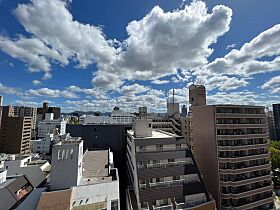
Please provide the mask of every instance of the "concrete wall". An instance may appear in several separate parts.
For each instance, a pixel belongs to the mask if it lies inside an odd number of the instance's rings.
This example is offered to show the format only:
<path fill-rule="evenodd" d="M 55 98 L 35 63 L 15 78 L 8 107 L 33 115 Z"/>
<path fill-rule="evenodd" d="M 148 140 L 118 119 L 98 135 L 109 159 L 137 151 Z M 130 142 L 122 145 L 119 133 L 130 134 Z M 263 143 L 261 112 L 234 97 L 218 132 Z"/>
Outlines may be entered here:
<path fill-rule="evenodd" d="M 0 209 L 3 210 L 10 209 L 17 201 L 9 191 L 7 188 L 0 188 Z"/>
<path fill-rule="evenodd" d="M 214 106 L 202 106 L 198 107 L 192 107 L 193 117 L 193 130 L 194 156 L 199 169 L 201 173 L 207 189 L 213 196 L 216 201 L 217 206 L 219 206 L 219 193 L 218 178 L 219 180 L 218 172 L 217 149 L 216 135 L 215 120 Z"/>

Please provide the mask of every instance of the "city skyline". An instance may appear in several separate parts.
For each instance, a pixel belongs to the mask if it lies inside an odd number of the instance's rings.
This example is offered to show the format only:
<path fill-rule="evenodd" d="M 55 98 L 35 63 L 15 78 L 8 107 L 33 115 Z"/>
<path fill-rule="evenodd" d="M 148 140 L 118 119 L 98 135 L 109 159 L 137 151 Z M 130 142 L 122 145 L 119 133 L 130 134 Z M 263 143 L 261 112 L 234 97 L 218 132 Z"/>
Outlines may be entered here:
<path fill-rule="evenodd" d="M 49 101 L 52 106 L 61 106 L 64 112 L 80 110 L 109 111 L 115 106 L 134 112 L 138 106 L 147 105 L 151 111 L 164 111 L 166 107 L 166 90 L 175 89 L 176 101 L 188 105 L 188 86 L 193 83 L 206 85 L 209 104 L 219 104 L 224 103 L 261 105 L 266 106 L 279 102 L 280 82 L 279 72 L 280 68 L 280 27 L 279 23 L 280 15 L 277 9 L 280 5 L 280 1 L 272 0 L 269 5 L 251 0 L 246 1 L 238 0 L 233 2 L 223 1 L 150 1 L 132 2 L 125 0 L 121 4 L 111 0 L 99 2 L 86 1 L 80 5 L 77 0 L 51 0 L 47 1 L 31 0 L 9 1 L 0 1 L 0 66 L 1 70 L 0 85 L 0 95 L 4 95 L 4 104 L 37 106 L 41 106 L 42 101 Z"/>

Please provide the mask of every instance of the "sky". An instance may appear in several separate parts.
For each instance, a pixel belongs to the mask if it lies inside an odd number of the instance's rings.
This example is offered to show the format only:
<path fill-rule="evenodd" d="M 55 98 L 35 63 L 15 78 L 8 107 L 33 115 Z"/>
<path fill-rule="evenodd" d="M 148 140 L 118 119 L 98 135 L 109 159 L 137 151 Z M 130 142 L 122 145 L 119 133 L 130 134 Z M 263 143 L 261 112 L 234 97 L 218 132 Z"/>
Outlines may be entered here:
<path fill-rule="evenodd" d="M 207 104 L 242 104 L 259 105 L 271 107 L 271 103 L 280 103 L 280 0 L 265 0 L 207 0 L 203 1 L 175 0 L 104 0 L 100 1 L 86 0 L 0 0 L 0 95 L 4 95 L 4 104 L 32 106 L 41 106 L 42 101 L 47 101 L 53 106 L 61 106 L 64 112 L 80 111 L 111 111 L 115 105 L 126 111 L 136 111 L 139 106 L 146 105 L 151 112 L 165 112 L 166 103 L 171 97 L 173 88 L 175 91 L 175 101 L 188 106 L 188 87 L 192 84 L 203 84 L 207 88 Z"/>

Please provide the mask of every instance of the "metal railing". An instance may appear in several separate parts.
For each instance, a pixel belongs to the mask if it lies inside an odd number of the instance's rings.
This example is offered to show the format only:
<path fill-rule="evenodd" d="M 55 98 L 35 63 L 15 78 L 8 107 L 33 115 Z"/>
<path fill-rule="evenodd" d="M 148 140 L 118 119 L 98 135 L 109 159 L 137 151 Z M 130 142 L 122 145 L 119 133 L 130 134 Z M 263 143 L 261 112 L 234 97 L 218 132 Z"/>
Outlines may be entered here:
<path fill-rule="evenodd" d="M 193 165 L 193 161 L 190 159 L 186 159 L 188 160 L 180 161 L 173 162 L 161 163 L 157 163 L 147 164 L 147 168 L 149 169 L 150 168 L 162 168 L 176 166 L 191 165 Z"/>

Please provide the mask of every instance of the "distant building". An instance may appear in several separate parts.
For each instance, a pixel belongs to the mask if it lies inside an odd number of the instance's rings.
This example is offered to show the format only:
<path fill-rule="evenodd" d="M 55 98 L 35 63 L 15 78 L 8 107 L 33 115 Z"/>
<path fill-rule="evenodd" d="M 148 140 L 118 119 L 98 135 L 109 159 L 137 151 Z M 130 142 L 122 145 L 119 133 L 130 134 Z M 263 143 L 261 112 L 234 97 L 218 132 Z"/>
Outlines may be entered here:
<path fill-rule="evenodd" d="M 50 186 L 51 191 L 42 193 L 36 210 L 51 209 L 71 209 L 75 210 L 82 209 L 103 209 L 120 210 L 119 199 L 119 185 L 118 170 L 113 165 L 113 156 L 110 150 L 105 150 L 87 151 L 83 155 L 83 142 L 80 140 L 76 141 L 65 141 L 54 145 L 52 153 L 52 172 Z"/>
<path fill-rule="evenodd" d="M 186 105 L 183 105 L 181 108 L 181 117 L 186 117 L 187 115 L 187 109 Z"/>
<path fill-rule="evenodd" d="M 17 117 L 31 117 L 32 119 L 32 129 L 36 129 L 36 124 L 37 112 L 37 108 L 33 107 L 16 106 L 13 106 L 14 112 L 14 116 Z"/>
<path fill-rule="evenodd" d="M 192 128 L 191 132 L 193 140 L 194 152 L 195 158 L 208 190 L 213 196 L 216 201 L 217 209 L 273 209 L 273 198 L 272 194 L 273 186 L 271 172 L 271 168 L 270 155 L 268 149 L 268 130 L 264 108 L 260 106 L 232 105 L 206 105 L 201 106 L 191 106 L 192 116 Z"/>
<path fill-rule="evenodd" d="M 0 128 L 1 126 L 2 112 L 3 100 L 3 96 L 0 96 Z"/>
<path fill-rule="evenodd" d="M 280 104 L 273 104 L 273 109 L 274 121 L 275 125 L 276 139 L 274 139 L 280 141 Z"/>
<path fill-rule="evenodd" d="M 38 138 L 43 138 L 48 134 L 56 134 L 57 131 L 60 135 L 64 135 L 66 130 L 66 121 L 63 119 L 55 119 L 53 118 L 54 114 L 52 113 L 46 113 L 45 118 L 45 120 L 39 122 L 38 125 L 38 135 L 37 133 Z"/>
<path fill-rule="evenodd" d="M 43 120 L 45 119 L 46 113 L 52 113 L 54 114 L 53 119 L 59 119 L 61 114 L 61 108 L 59 107 L 49 107 L 49 104 L 46 102 L 44 102 L 43 105 L 43 107 L 39 108 L 37 108 L 37 113 L 42 119 Z"/>
<path fill-rule="evenodd" d="M 127 131 L 127 162 L 129 182 L 131 187 L 128 189 L 127 202 L 128 209 L 149 209 L 160 210 L 164 209 L 168 210 L 177 209 L 210 210 L 215 210 L 215 201 L 209 195 L 206 189 L 191 152 L 188 147 L 184 138 L 180 136 L 166 132 L 153 130 L 151 119 L 135 119 L 133 127 L 133 130 Z"/>
<path fill-rule="evenodd" d="M 30 144 L 32 125 L 32 117 L 15 117 L 14 114 L 14 110 L 12 106 L 3 106 L 2 109 L 1 130 L 0 128 L 0 152 L 10 154 L 22 154 L 29 153 L 30 151 Z"/>
<path fill-rule="evenodd" d="M 272 140 L 276 140 L 276 136 L 275 123 L 274 118 L 273 111 L 269 111 L 266 113 L 268 126 L 269 139 Z"/>
<path fill-rule="evenodd" d="M 127 112 L 122 111 L 117 107 L 115 107 L 110 116 L 103 116 L 97 115 L 99 116 L 91 115 L 84 115 L 80 117 L 80 124 L 88 125 L 103 124 L 132 124 L 132 120 L 134 116 L 134 115 Z"/>
<path fill-rule="evenodd" d="M 206 105 L 206 91 L 205 86 L 201 85 L 196 85 L 192 84 L 189 88 L 189 102 L 191 105 L 192 106 L 199 106 Z"/>

